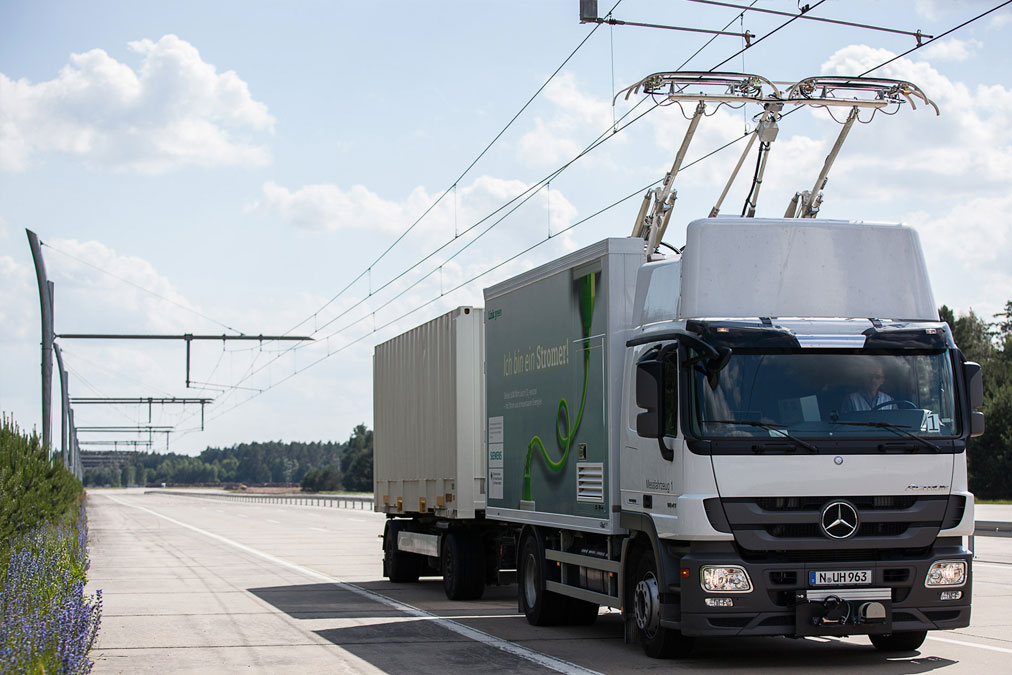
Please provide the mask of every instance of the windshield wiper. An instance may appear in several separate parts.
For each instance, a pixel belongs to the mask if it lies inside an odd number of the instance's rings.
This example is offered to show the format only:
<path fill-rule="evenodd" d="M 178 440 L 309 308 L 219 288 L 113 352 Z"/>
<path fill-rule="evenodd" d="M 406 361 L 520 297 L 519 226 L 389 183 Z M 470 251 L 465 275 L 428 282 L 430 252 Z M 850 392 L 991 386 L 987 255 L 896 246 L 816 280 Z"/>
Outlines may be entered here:
<path fill-rule="evenodd" d="M 940 448 L 921 437 L 911 432 L 908 427 L 880 421 L 856 422 L 858 421 L 831 421 L 828 423 L 836 425 L 857 426 L 877 428 L 883 428 L 912 439 L 927 447 L 936 453 L 940 452 Z"/>
<path fill-rule="evenodd" d="M 812 444 L 798 438 L 787 433 L 787 425 L 769 423 L 747 420 L 701 420 L 702 423 L 744 425 L 760 428 L 770 432 L 775 433 L 780 437 L 785 438 L 804 448 L 813 453 L 819 453 L 818 448 Z"/>

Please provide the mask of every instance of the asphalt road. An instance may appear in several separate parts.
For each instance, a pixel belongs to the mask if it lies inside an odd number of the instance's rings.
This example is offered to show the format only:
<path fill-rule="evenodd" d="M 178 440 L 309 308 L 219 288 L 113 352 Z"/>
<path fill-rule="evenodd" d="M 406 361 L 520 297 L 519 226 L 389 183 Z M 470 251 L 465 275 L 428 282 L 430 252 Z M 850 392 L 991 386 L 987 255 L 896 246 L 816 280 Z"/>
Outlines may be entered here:
<path fill-rule="evenodd" d="M 490 589 L 480 602 L 451 602 L 445 598 L 439 578 L 424 579 L 416 584 L 392 584 L 381 578 L 381 540 L 383 516 L 369 511 L 285 505 L 258 505 L 144 493 L 140 490 L 88 490 L 91 565 L 88 593 L 102 589 L 104 610 L 100 636 L 92 654 L 95 673 L 344 673 L 471 673 L 477 670 L 500 672 L 630 672 L 654 670 L 726 672 L 816 671 L 828 673 L 1006 673 L 1012 670 L 1012 539 L 977 537 L 972 626 L 964 630 L 931 633 L 918 653 L 899 657 L 882 655 L 864 638 L 752 638 L 698 641 L 691 659 L 659 662 L 645 656 L 638 645 L 624 645 L 619 613 L 604 611 L 592 627 L 533 628 L 516 610 L 515 586 Z"/>

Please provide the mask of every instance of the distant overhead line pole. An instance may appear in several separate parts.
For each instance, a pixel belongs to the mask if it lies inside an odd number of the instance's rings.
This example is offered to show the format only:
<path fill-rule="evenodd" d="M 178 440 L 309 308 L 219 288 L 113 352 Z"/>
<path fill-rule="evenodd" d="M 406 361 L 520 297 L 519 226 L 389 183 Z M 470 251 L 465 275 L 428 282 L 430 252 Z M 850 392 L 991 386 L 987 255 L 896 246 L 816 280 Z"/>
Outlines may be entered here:
<path fill-rule="evenodd" d="M 205 406 L 215 399 L 209 398 L 150 397 L 75 397 L 70 399 L 70 404 L 95 405 L 133 405 L 148 404 L 148 423 L 152 423 L 152 408 L 153 404 L 166 405 L 180 404 L 178 405 L 197 404 L 201 405 L 201 430 L 204 430 L 204 418 Z"/>
<path fill-rule="evenodd" d="M 190 374 L 190 346 L 192 341 L 260 341 L 309 341 L 314 339 L 310 336 L 270 335 L 230 335 L 226 334 L 216 335 L 199 335 L 186 333 L 181 335 L 127 334 L 61 334 L 56 337 L 63 339 L 93 339 L 116 340 L 184 340 L 186 344 L 186 387 L 189 388 L 191 383 Z"/>

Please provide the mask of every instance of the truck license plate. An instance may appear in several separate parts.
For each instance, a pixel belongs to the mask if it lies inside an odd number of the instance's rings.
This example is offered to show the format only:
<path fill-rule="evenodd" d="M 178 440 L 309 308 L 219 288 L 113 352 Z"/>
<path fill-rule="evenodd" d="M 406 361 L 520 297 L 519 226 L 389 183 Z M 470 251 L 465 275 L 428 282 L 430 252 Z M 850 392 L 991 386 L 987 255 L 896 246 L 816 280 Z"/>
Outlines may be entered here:
<path fill-rule="evenodd" d="M 810 571 L 810 586 L 835 586 L 858 585 L 869 585 L 872 581 L 871 570 L 848 570 L 838 571 Z"/>

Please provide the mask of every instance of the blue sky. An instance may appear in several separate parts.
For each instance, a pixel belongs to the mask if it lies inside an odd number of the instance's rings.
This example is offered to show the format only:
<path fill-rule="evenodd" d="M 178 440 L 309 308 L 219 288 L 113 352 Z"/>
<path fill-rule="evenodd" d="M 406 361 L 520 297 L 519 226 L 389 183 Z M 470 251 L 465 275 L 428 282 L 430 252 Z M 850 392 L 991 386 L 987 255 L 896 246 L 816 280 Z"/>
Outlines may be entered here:
<path fill-rule="evenodd" d="M 358 422 L 372 423 L 371 356 L 373 345 L 459 304 L 481 305 L 481 288 L 577 247 L 629 232 L 639 199 L 631 199 L 586 222 L 582 220 L 664 175 L 687 123 L 675 107 L 656 109 L 571 166 L 525 204 L 451 259 L 494 219 L 469 227 L 574 157 L 631 106 L 612 94 L 651 72 L 675 69 L 710 38 L 698 34 L 603 25 L 440 204 L 356 283 L 350 284 L 445 191 L 594 27 L 578 23 L 578 0 L 549 2 L 216 2 L 0 2 L 0 285 L 0 407 L 27 428 L 39 425 L 39 301 L 24 228 L 38 232 L 56 292 L 56 332 L 312 334 L 318 340 L 299 349 L 244 343 L 194 345 L 192 377 L 208 387 L 185 389 L 183 344 L 63 341 L 74 396 L 205 396 L 214 398 L 203 433 L 195 409 L 155 408 L 152 424 L 177 426 L 168 448 L 189 453 L 242 441 L 344 439 Z M 1005 8 L 874 73 L 913 81 L 940 105 L 941 116 L 921 107 L 855 127 L 831 175 L 821 217 L 906 222 L 920 232 L 938 302 L 991 317 L 1012 295 L 1012 90 L 1007 88 L 1012 9 Z M 797 20 L 724 66 L 786 82 L 817 74 L 856 74 L 914 46 L 912 37 Z M 809 188 L 839 128 L 822 113 L 805 110 L 784 120 L 773 148 L 757 215 L 780 216 L 794 191 Z M 811 14 L 938 35 L 999 2 L 892 2 L 828 0 Z M 613 15 L 627 21 L 770 33 L 784 18 L 684 1 L 623 0 Z M 732 148 L 684 171 L 667 240 L 680 246 L 686 222 L 707 214 L 739 152 Z M 756 111 L 724 111 L 703 122 L 688 157 L 691 161 L 743 133 Z M 147 409 L 78 407 L 78 425 L 147 424 Z M 741 49 L 741 38 L 718 37 L 684 68 L 707 70 Z M 466 281 L 547 237 L 552 239 L 475 281 Z M 739 210 L 748 185 L 737 182 L 724 212 Z M 792 0 L 760 0 L 756 7 L 797 12 Z M 447 247 L 402 277 L 403 270 L 448 241 Z"/>

